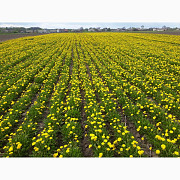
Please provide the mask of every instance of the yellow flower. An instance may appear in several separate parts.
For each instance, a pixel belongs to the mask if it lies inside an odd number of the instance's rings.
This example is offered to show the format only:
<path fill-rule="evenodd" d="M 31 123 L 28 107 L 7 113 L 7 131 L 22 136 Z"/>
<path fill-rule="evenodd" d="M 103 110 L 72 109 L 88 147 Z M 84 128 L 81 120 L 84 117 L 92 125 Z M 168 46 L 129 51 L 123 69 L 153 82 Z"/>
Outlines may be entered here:
<path fill-rule="evenodd" d="M 60 155 L 59 158 L 62 158 L 63 156 L 64 155 Z"/>
<path fill-rule="evenodd" d="M 139 150 L 138 153 L 140 156 L 145 152 L 143 150 Z"/>
<path fill-rule="evenodd" d="M 9 149 L 9 152 L 13 151 L 13 147 L 12 145 Z"/>
<path fill-rule="evenodd" d="M 67 148 L 66 153 L 69 153 L 71 151 L 69 149 L 71 148 Z"/>
<path fill-rule="evenodd" d="M 102 133 L 102 130 L 101 129 L 97 130 L 100 132 L 98 133 Z"/>
<path fill-rule="evenodd" d="M 100 159 L 103 155 L 103 153 L 99 153 L 99 157 Z"/>
<path fill-rule="evenodd" d="M 171 113 L 170 115 L 168 115 L 169 118 L 173 118 L 172 117 Z"/>
<path fill-rule="evenodd" d="M 53 157 L 57 157 L 58 155 L 58 153 L 54 153 L 53 156 Z"/>
<path fill-rule="evenodd" d="M 160 154 L 160 150 L 156 150 L 156 154 Z"/>
<path fill-rule="evenodd" d="M 33 146 L 37 143 L 35 142 L 33 142 L 32 145 Z"/>
<path fill-rule="evenodd" d="M 37 151 L 40 149 L 36 147 L 35 148 L 34 146 L 34 150 Z"/>
<path fill-rule="evenodd" d="M 162 144 L 161 147 L 163 150 L 166 148 L 166 145 Z"/>
<path fill-rule="evenodd" d="M 178 156 L 179 154 L 179 152 L 175 151 L 176 152 L 172 153 Z"/>
<path fill-rule="evenodd" d="M 17 146 L 17 149 L 20 149 L 22 145 L 20 142 Z"/>

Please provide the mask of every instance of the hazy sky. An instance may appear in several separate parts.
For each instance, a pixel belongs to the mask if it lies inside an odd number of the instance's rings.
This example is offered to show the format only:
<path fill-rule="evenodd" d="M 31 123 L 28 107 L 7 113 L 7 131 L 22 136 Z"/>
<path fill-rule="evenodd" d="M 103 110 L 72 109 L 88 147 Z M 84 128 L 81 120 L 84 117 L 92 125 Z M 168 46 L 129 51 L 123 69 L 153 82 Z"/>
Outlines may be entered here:
<path fill-rule="evenodd" d="M 180 22 L 180 13 L 179 9 L 180 5 L 180 0 L 116 0 L 66 0 L 4 0 L 0 0 L 1 7 L 0 10 L 0 22 Z"/>

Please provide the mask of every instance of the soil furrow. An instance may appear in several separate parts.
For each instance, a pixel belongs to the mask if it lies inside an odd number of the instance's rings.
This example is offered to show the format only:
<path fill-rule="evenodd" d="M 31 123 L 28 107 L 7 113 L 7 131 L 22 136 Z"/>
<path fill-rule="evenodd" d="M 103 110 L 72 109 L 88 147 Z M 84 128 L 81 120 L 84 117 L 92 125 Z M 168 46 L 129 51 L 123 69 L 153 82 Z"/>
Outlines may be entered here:
<path fill-rule="evenodd" d="M 114 140 L 115 142 L 114 133 L 112 127 L 111 128 L 110 123 L 105 117 L 104 121 L 105 119 L 104 123 L 105 121 L 107 131 L 108 131 L 111 136 L 110 137 L 110 141 L 113 145 Z M 89 66 L 87 65 L 86 64 L 87 72 L 91 81 L 93 88 L 94 86 L 92 79 L 92 76 L 90 72 Z M 101 101 L 101 98 L 100 98 L 98 93 L 95 91 L 96 100 L 99 106 L 102 102 Z M 104 112 L 102 112 L 102 115 L 106 116 L 106 113 Z M 114 154 L 115 158 L 117 155 L 118 154 Z"/>
<path fill-rule="evenodd" d="M 79 76 L 80 73 L 79 68 L 80 70 L 79 65 L 78 63 L 78 78 L 81 83 L 80 86 L 81 102 L 81 123 L 82 135 L 81 146 L 83 157 L 93 157 L 93 153 L 91 148 L 89 148 L 90 143 L 89 138 L 85 135 L 89 133 L 88 132 L 87 128 L 85 128 L 87 120 L 87 117 L 84 109 L 85 103 L 85 92 L 82 87 L 83 87 L 82 82 Z M 78 60 L 79 58 L 79 53 L 77 49 L 77 47 L 76 45 L 76 49 L 78 56 Z"/>
<path fill-rule="evenodd" d="M 85 94 L 84 90 L 81 89 L 83 88 L 80 88 L 81 98 L 82 99 L 81 104 L 81 127 L 83 131 L 82 139 L 81 144 L 82 151 L 83 155 L 83 157 L 93 157 L 93 153 L 91 148 L 89 148 L 90 142 L 87 136 L 85 135 L 88 134 L 88 130 L 85 127 L 86 124 L 85 123 L 87 120 L 86 114 L 84 108 L 85 104 L 84 95 L 85 97 L 84 93 Z"/>

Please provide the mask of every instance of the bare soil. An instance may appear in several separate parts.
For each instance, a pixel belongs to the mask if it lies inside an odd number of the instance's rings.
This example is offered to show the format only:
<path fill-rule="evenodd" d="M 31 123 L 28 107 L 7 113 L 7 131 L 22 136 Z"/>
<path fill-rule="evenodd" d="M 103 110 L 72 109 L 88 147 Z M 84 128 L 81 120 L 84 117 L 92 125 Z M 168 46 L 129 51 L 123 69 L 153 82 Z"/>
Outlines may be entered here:
<path fill-rule="evenodd" d="M 152 32 L 155 34 L 161 34 L 174 35 L 180 35 L 180 31 L 159 31 L 157 32 Z"/>
<path fill-rule="evenodd" d="M 148 34 L 146 33 L 151 34 L 160 34 L 173 35 L 180 35 L 180 30 L 176 30 L 178 31 L 130 31 L 127 33 L 143 33 Z"/>
<path fill-rule="evenodd" d="M 7 40 L 16 39 L 22 37 L 30 36 L 34 36 L 43 35 L 39 33 L 29 33 L 27 34 L 0 34 L 0 42 L 7 41 Z"/>

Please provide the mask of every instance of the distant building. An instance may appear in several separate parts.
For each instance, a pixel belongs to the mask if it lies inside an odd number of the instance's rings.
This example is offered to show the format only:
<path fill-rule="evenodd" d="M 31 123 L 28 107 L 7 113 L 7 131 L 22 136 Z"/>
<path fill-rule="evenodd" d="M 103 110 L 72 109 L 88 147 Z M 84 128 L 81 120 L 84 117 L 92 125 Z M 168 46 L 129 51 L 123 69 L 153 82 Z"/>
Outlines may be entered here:
<path fill-rule="evenodd" d="M 91 27 L 87 30 L 90 32 L 102 32 L 103 30 L 102 31 L 100 27 L 94 28 Z"/>
<path fill-rule="evenodd" d="M 159 28 L 153 28 L 153 31 L 165 31 L 163 29 Z"/>
<path fill-rule="evenodd" d="M 77 29 L 72 29 L 71 32 L 83 32 L 83 27 L 81 27 Z"/>
<path fill-rule="evenodd" d="M 94 28 L 89 28 L 88 31 L 91 32 L 95 32 L 97 30 Z"/>
<path fill-rule="evenodd" d="M 33 30 L 31 29 L 26 29 L 26 33 L 33 33 Z"/>
<path fill-rule="evenodd" d="M 107 32 L 107 28 L 103 28 L 102 30 L 103 32 Z"/>
<path fill-rule="evenodd" d="M 111 29 L 111 32 L 117 32 L 117 29 Z"/>
<path fill-rule="evenodd" d="M 68 29 L 63 29 L 65 30 L 62 32 L 66 33 L 70 31 Z"/>
<path fill-rule="evenodd" d="M 119 32 L 123 30 L 121 28 L 117 28 L 117 32 Z"/>
<path fill-rule="evenodd" d="M 65 29 L 57 29 L 57 33 L 65 33 L 69 32 L 69 30 L 64 28 Z"/>
<path fill-rule="evenodd" d="M 96 31 L 101 32 L 101 28 L 99 26 L 98 28 L 97 26 Z"/>
<path fill-rule="evenodd" d="M 52 33 L 57 33 L 57 29 L 49 29 L 49 32 Z"/>
<path fill-rule="evenodd" d="M 48 30 L 46 29 L 40 29 L 42 30 L 37 30 L 38 33 L 48 33 Z"/>

